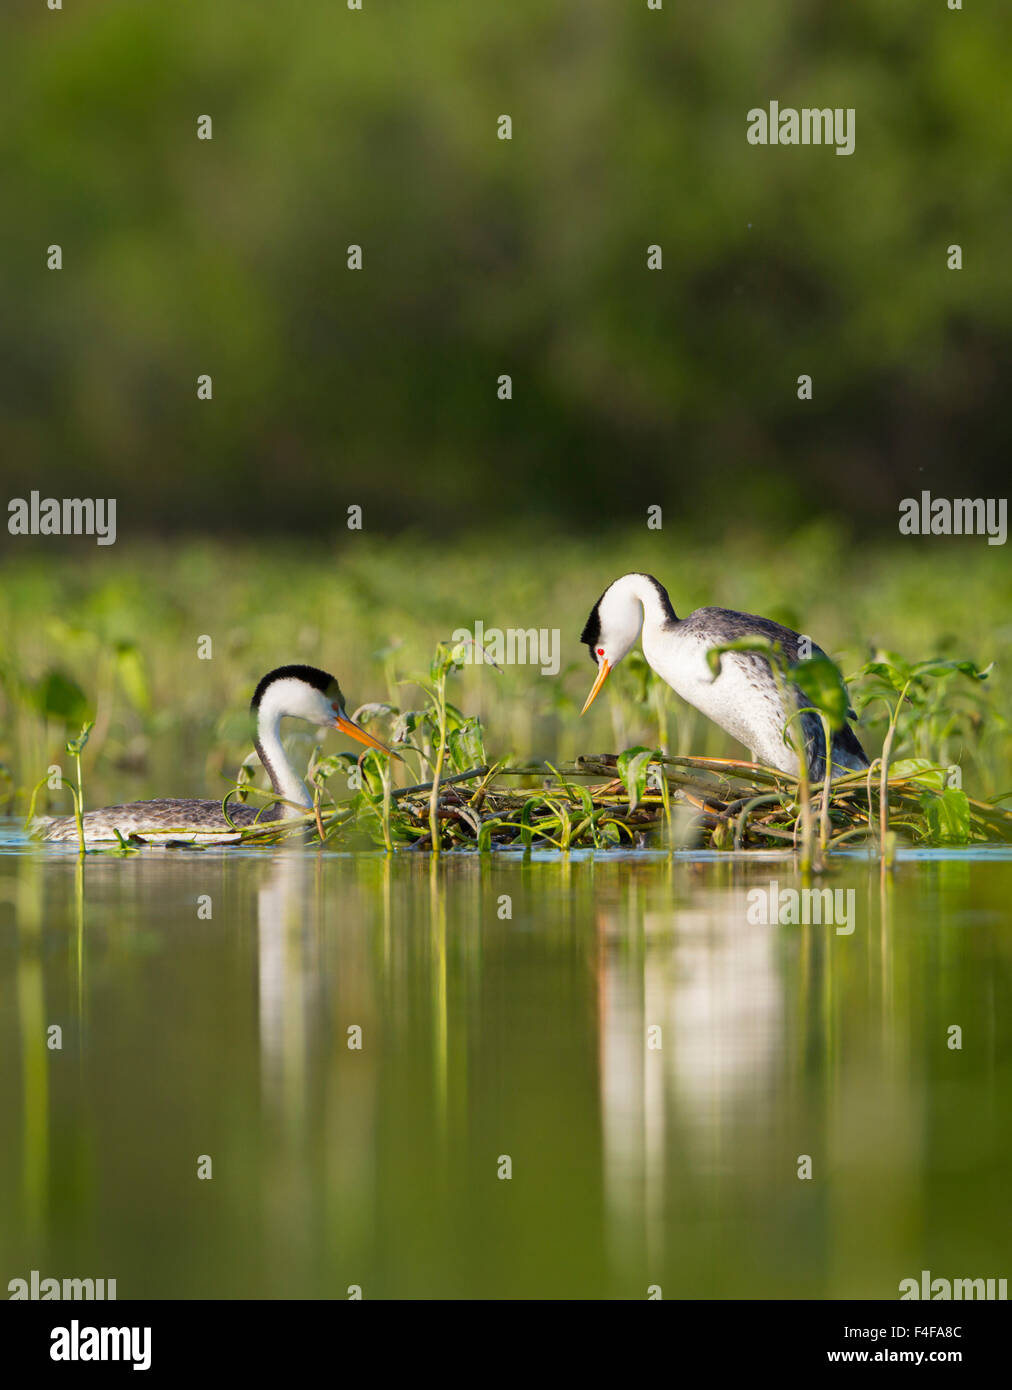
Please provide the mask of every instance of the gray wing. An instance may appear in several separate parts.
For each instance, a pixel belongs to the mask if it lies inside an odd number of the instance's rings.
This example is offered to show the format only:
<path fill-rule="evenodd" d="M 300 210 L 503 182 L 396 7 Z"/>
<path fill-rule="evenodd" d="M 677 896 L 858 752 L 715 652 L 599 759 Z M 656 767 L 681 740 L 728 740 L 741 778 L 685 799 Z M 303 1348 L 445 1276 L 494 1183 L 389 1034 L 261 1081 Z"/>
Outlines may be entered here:
<path fill-rule="evenodd" d="M 779 643 L 789 663 L 796 664 L 801 660 L 801 635 L 785 626 L 762 617 L 717 607 L 697 609 L 685 619 L 681 626 L 712 638 L 715 646 L 757 635 Z M 816 715 L 806 714 L 800 717 L 810 774 L 814 780 L 821 780 L 825 774 L 825 736 L 821 721 Z M 847 723 L 830 737 L 833 764 L 855 769 L 869 766 L 869 760 L 853 731 Z M 768 670 L 769 662 L 758 653 L 736 653 L 729 656 L 747 663 L 759 663 Z M 832 660 L 822 648 L 810 640 L 812 646 L 809 655 Z M 800 708 L 809 702 L 802 691 L 795 685 L 792 690 Z M 850 703 L 848 691 L 848 716 L 856 720 L 857 716 Z"/>

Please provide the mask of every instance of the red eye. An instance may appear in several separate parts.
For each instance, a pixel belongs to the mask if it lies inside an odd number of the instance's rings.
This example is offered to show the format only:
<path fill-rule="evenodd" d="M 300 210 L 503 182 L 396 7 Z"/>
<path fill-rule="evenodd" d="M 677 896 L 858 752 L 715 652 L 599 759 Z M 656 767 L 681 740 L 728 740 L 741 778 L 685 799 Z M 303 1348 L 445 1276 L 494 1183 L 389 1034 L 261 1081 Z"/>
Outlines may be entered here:
<path fill-rule="evenodd" d="M 596 653 L 600 656 L 604 656 L 604 649 L 602 648 L 598 648 Z"/>

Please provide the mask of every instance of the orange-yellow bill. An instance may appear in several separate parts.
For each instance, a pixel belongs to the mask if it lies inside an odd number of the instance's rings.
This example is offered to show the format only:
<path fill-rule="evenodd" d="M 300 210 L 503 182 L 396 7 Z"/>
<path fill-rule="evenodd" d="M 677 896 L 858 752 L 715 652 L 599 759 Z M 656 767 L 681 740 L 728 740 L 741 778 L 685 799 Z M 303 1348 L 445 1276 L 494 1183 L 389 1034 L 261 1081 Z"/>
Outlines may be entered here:
<path fill-rule="evenodd" d="M 354 739 L 370 747 L 374 748 L 402 761 L 401 756 L 375 738 L 360 726 L 355 723 L 342 712 L 338 712 L 334 719 L 334 727 Z"/>
<path fill-rule="evenodd" d="M 607 660 L 602 659 L 599 665 L 598 673 L 593 686 L 581 711 L 581 715 L 587 711 L 596 698 L 604 684 L 612 668 L 610 664 Z"/>

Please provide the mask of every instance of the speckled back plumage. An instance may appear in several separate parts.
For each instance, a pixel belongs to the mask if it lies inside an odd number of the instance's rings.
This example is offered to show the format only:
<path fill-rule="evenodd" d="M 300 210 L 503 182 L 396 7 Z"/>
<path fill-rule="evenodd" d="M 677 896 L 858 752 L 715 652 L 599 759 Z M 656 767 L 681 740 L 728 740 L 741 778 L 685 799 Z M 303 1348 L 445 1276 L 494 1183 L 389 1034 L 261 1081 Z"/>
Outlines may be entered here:
<path fill-rule="evenodd" d="M 125 839 L 135 836 L 142 839 L 149 835 L 168 838 L 176 830 L 180 839 L 190 838 L 196 833 L 216 837 L 229 834 L 232 829 L 222 812 L 221 802 L 174 798 L 161 798 L 121 804 L 85 813 L 82 819 L 86 842 L 99 841 L 117 842 L 116 830 Z M 234 826 L 243 828 L 284 818 L 286 807 L 277 803 L 262 808 L 231 800 L 228 806 L 228 815 Z M 76 819 L 72 816 L 38 817 L 32 828 L 41 840 L 77 842 Z"/>

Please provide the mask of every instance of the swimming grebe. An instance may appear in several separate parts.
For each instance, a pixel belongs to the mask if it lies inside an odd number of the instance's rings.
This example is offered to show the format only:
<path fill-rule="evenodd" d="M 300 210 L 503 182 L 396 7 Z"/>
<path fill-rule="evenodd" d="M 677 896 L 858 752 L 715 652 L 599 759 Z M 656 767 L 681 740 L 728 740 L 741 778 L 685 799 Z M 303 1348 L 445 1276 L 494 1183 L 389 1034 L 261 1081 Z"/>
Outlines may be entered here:
<path fill-rule="evenodd" d="M 334 728 L 372 748 L 392 752 L 348 717 L 343 696 L 334 676 L 307 665 L 287 665 L 269 672 L 258 684 L 250 706 L 256 720 L 255 746 L 276 795 L 284 800 L 259 808 L 231 801 L 227 811 L 235 827 L 246 827 L 296 816 L 312 807 L 312 797 L 283 750 L 279 726 L 285 717 L 299 718 L 319 727 Z M 84 842 L 117 841 L 117 831 L 125 838 L 135 836 L 150 842 L 177 840 L 206 843 L 226 843 L 239 838 L 222 813 L 221 801 L 170 798 L 127 803 L 86 812 L 83 817 Z M 32 830 L 46 841 L 78 841 L 75 816 L 37 817 Z"/>
<path fill-rule="evenodd" d="M 593 608 L 581 636 L 598 666 L 598 675 L 582 712 L 588 709 L 604 685 L 608 675 L 633 646 L 642 627 L 643 654 L 651 667 L 677 694 L 749 748 L 752 759 L 797 777 L 801 768 L 797 754 L 784 743 L 784 726 L 792 710 L 786 709 L 768 660 L 758 653 L 734 652 L 722 654 L 720 674 L 714 677 L 707 660 L 708 648 L 751 637 L 763 637 L 780 643 L 789 664 L 800 661 L 800 634 L 767 619 L 717 607 L 701 608 L 678 620 L 665 589 L 652 575 L 630 573 L 613 582 Z M 792 724 L 789 733 L 804 743 L 810 778 L 821 781 L 825 771 L 825 738 L 820 718 L 806 713 Z M 869 762 L 851 727 L 846 723 L 831 735 L 832 772 L 868 768 Z M 797 710 L 812 704 L 796 685 L 788 686 Z M 826 656 L 813 642 L 807 655 Z"/>

